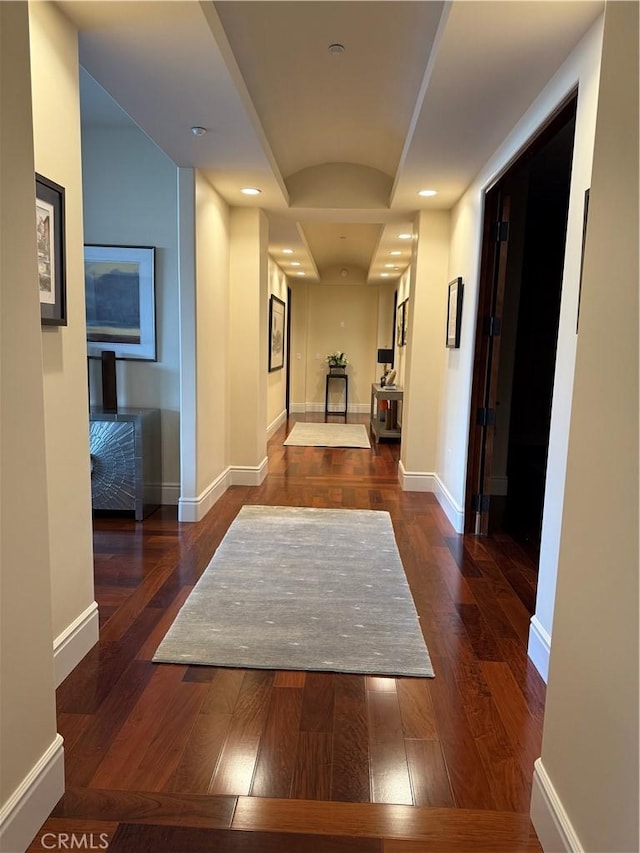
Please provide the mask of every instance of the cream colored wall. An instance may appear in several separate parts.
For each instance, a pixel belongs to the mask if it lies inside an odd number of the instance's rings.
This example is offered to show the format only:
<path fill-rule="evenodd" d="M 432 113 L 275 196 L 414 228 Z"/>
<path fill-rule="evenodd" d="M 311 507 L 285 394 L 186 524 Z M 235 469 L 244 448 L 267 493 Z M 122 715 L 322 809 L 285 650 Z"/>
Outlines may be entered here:
<path fill-rule="evenodd" d="M 638 423 L 638 7 L 636 3 L 609 3 L 607 7 L 581 304 L 551 660 L 540 768 L 554 787 L 579 843 L 573 849 L 600 851 L 636 851 L 640 849 L 638 829 Z"/>
<path fill-rule="evenodd" d="M 283 369 L 268 373 L 267 380 L 267 429 L 285 414 L 286 396 L 286 360 Z M 277 264 L 269 258 L 268 263 L 268 295 L 273 294 L 284 302 L 286 306 L 285 312 L 289 312 L 287 289 L 287 278 Z M 291 355 L 286 351 L 285 360 Z"/>
<path fill-rule="evenodd" d="M 179 447 L 180 365 L 178 313 L 179 309 L 177 225 L 177 194 L 176 165 L 131 121 L 129 127 L 82 126 L 82 159 L 85 243 L 155 246 L 155 273 L 157 362 L 117 361 L 117 389 L 119 406 L 157 408 L 161 409 L 163 503 L 177 503 L 179 487 Z M 101 374 L 99 361 L 93 358 L 90 364 L 92 405 L 101 405 Z"/>
<path fill-rule="evenodd" d="M 404 389 L 405 385 L 406 362 L 407 358 L 407 350 L 406 346 L 399 346 L 399 337 L 400 331 L 398 327 L 398 313 L 397 308 L 409 298 L 411 285 L 411 267 L 408 267 L 398 281 L 397 290 L 397 300 L 396 317 L 393 319 L 396 325 L 395 348 L 395 366 L 397 373 L 396 382 L 399 387 Z"/>
<path fill-rule="evenodd" d="M 0 232 L 4 249 L 0 256 L 0 403 L 2 414 L 0 453 L 0 671 L 3 679 L 0 694 L 0 749 L 2 760 L 0 779 L 0 809 L 10 808 L 10 797 L 56 740 L 56 726 L 52 642 L 49 534 L 41 331 L 38 295 L 34 219 L 34 173 L 27 6 L 21 3 L 0 3 L 0 78 L 2 82 L 0 105 Z M 49 797 L 44 796 L 20 828 L 4 824 L 0 846 L 5 851 L 25 847 L 63 790 L 62 773 Z"/>
<path fill-rule="evenodd" d="M 377 366 L 376 361 L 378 318 L 378 288 L 366 286 L 362 274 L 362 283 L 345 285 L 337 270 L 323 275 L 321 283 L 308 286 L 308 323 L 306 365 L 306 403 L 308 408 L 324 411 L 325 391 L 325 379 L 327 372 L 326 356 L 336 350 L 345 352 L 348 360 L 349 392 L 349 408 L 354 411 L 369 412 L 371 383 L 376 381 Z M 339 408 L 343 405 L 343 391 L 335 381 L 330 392 L 330 407 Z"/>
<path fill-rule="evenodd" d="M 377 286 L 378 296 L 377 346 L 377 348 L 391 348 L 393 341 L 393 330 L 395 321 L 394 310 L 394 297 L 396 290 L 396 283 L 390 283 L 385 285 Z M 382 370 L 382 366 L 379 367 L 376 360 L 376 375 L 381 374 Z"/>
<path fill-rule="evenodd" d="M 229 381 L 229 209 L 201 172 L 195 172 L 196 300 L 196 331 L 195 335 L 197 382 L 196 423 L 197 459 L 197 480 L 196 493 L 200 494 L 227 469 L 229 453 Z"/>
<path fill-rule="evenodd" d="M 290 411 L 304 413 L 306 409 L 306 369 L 308 319 L 309 285 L 292 279 L 290 283 L 291 289 L 291 354 L 290 399 Z"/>
<path fill-rule="evenodd" d="M 81 153 L 78 81 L 77 36 L 75 29 L 52 3 L 40 2 L 29 6 L 32 49 L 31 57 L 35 170 L 66 189 L 66 252 L 67 326 L 42 328 L 48 493 L 50 540 L 53 637 L 57 637 L 93 604 L 93 567 L 88 418 L 86 340 L 84 290 Z"/>
<path fill-rule="evenodd" d="M 267 353 L 268 283 L 267 279 L 268 259 L 268 225 L 265 214 L 261 210 L 235 207 L 231 212 L 230 227 L 230 333 L 229 371 L 230 375 L 230 460 L 233 467 L 247 468 L 253 471 L 264 466 L 266 457 L 267 387 L 268 360 Z"/>
<path fill-rule="evenodd" d="M 405 390 L 402 418 L 402 438 L 401 461 L 404 472 L 419 474 L 421 486 L 433 488 L 435 483 L 424 480 L 425 475 L 432 478 L 436 472 L 442 371 L 445 360 L 456 361 L 456 351 L 445 349 L 450 225 L 450 214 L 446 211 L 421 211 L 416 220 L 417 241 L 413 268 L 415 275 L 409 277 L 410 284 L 407 344 L 402 349 L 403 384 Z"/>

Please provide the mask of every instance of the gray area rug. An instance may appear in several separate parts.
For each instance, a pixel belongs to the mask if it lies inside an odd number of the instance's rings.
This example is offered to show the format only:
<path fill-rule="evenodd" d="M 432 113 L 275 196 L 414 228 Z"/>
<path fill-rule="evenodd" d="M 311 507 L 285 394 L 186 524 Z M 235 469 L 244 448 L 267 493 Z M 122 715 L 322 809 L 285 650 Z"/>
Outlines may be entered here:
<path fill-rule="evenodd" d="M 366 427 L 362 424 L 345 424 L 297 422 L 292 429 L 283 445 L 296 446 L 312 446 L 366 448 L 371 447 Z"/>
<path fill-rule="evenodd" d="M 154 661 L 246 668 L 328 671 L 385 675 L 433 676 L 433 671 L 397 548 L 389 513 L 381 511 L 245 506 L 235 519 L 208 566 L 155 653 Z"/>

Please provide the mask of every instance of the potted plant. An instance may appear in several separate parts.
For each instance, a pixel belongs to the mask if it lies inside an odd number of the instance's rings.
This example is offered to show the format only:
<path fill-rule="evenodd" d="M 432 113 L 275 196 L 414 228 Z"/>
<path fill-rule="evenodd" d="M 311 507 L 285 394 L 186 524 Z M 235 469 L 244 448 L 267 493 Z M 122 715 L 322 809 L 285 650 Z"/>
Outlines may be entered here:
<path fill-rule="evenodd" d="M 336 351 L 326 356 L 326 360 L 329 367 L 330 372 L 344 372 L 347 364 L 347 359 L 344 352 Z"/>

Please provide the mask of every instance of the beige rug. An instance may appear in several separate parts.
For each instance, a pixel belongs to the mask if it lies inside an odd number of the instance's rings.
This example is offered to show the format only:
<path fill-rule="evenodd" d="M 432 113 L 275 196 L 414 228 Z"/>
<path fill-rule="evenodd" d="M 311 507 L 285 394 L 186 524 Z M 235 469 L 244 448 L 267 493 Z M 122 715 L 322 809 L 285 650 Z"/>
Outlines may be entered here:
<path fill-rule="evenodd" d="M 284 445 L 293 446 L 339 447 L 354 448 L 371 448 L 367 428 L 362 424 L 345 424 L 323 423 L 297 422 L 284 442 Z"/>

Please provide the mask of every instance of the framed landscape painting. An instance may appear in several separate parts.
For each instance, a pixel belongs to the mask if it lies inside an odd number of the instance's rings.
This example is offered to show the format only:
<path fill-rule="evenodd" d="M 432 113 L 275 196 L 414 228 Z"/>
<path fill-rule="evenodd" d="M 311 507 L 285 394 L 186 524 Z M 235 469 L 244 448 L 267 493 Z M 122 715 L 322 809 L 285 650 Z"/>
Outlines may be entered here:
<path fill-rule="evenodd" d="M 114 350 L 118 359 L 156 360 L 155 286 L 154 275 L 155 248 L 151 247 L 128 247 L 93 245 L 85 245 L 84 253 L 87 338 L 89 356 L 100 357 L 102 350 Z"/>
<path fill-rule="evenodd" d="M 36 229 L 38 276 L 40 303 L 41 325 L 66 325 L 66 274 L 65 251 L 65 191 L 63 187 L 36 173 L 35 179 L 36 189 Z"/>
<path fill-rule="evenodd" d="M 284 365 L 285 331 L 285 303 L 276 296 L 270 295 L 269 314 L 269 372 L 271 372 L 282 369 Z"/>

